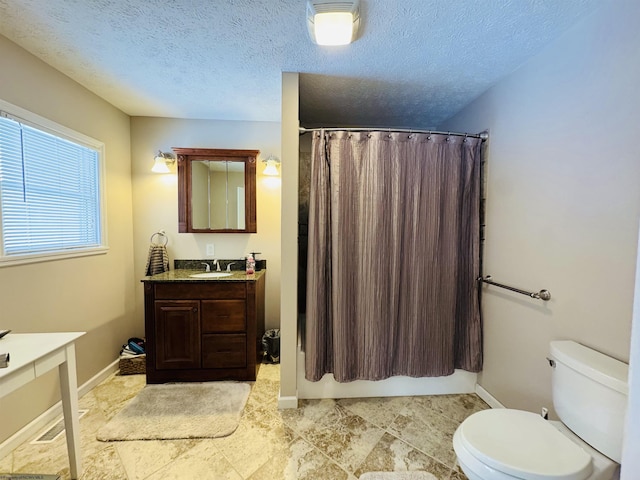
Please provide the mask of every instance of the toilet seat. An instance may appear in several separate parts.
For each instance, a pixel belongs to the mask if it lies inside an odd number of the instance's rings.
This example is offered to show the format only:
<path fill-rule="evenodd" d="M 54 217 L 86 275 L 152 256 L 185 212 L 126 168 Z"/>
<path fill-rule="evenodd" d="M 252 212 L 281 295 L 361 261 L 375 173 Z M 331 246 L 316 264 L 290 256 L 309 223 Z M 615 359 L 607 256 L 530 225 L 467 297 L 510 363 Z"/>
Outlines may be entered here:
<path fill-rule="evenodd" d="M 592 457 L 576 444 L 561 433 L 549 422 L 538 415 L 530 412 L 510 409 L 492 409 L 478 412 L 470 416 L 458 427 L 454 439 L 457 454 L 460 450 L 482 464 L 496 471 L 516 479 L 529 480 L 586 480 L 592 472 Z"/>

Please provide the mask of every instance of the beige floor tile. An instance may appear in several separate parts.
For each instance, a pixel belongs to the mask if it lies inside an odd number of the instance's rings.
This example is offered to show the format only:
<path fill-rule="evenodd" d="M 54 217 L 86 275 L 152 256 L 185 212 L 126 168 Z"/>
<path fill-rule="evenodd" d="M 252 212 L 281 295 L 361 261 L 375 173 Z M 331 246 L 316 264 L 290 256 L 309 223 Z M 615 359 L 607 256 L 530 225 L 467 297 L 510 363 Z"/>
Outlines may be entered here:
<path fill-rule="evenodd" d="M 303 439 L 297 437 L 289 446 L 288 451 L 273 457 L 248 479 L 250 480 L 351 480 L 353 477 Z"/>
<path fill-rule="evenodd" d="M 250 397 L 249 397 L 251 401 L 265 405 L 272 406 L 277 408 L 278 397 L 279 393 L 279 382 L 272 380 L 266 379 L 257 381 L 252 387 Z"/>
<path fill-rule="evenodd" d="M 352 413 L 336 403 L 333 408 L 327 416 L 304 431 L 301 436 L 349 472 L 353 472 L 363 461 L 378 442 L 384 433 L 382 429 L 368 422 L 361 417 Z"/>
<path fill-rule="evenodd" d="M 172 440 L 168 441 L 134 441 L 112 442 L 118 453 L 122 464 L 127 475 L 127 480 L 142 480 L 174 461 L 183 454 L 198 444 L 198 440 Z"/>
<path fill-rule="evenodd" d="M 468 477 L 461 472 L 457 471 L 452 471 L 450 478 L 450 480 L 468 480 Z"/>
<path fill-rule="evenodd" d="M 287 463 L 290 459 L 290 455 L 289 451 L 287 451 L 271 457 L 249 476 L 244 478 L 251 480 L 272 480 L 276 479 L 287 480 L 288 478 L 295 479 L 295 476 L 286 476 L 285 472 L 287 468 Z"/>
<path fill-rule="evenodd" d="M 464 394 L 462 395 L 440 395 L 416 397 L 411 403 L 411 409 L 417 415 L 432 415 L 434 412 L 440 414 L 459 424 L 470 415 L 475 412 L 489 408 L 476 394 Z"/>
<path fill-rule="evenodd" d="M 337 403 L 351 412 L 363 418 L 369 422 L 382 428 L 388 427 L 398 415 L 402 408 L 406 406 L 410 399 L 406 397 L 388 397 L 384 398 L 368 398 L 362 399 L 354 398 L 338 400 Z"/>
<path fill-rule="evenodd" d="M 287 443 L 291 441 L 294 435 L 293 431 L 284 421 L 280 411 L 271 409 L 270 407 L 262 405 L 255 405 L 251 408 L 246 408 L 240 421 L 240 425 L 249 424 L 252 428 L 260 430 L 263 435 L 274 435 L 278 438 L 283 438 Z"/>
<path fill-rule="evenodd" d="M 453 434 L 458 424 L 447 418 L 440 415 L 421 416 L 419 417 L 413 414 L 407 415 L 399 415 L 394 421 L 387 431 L 414 447 L 430 456 L 439 460 L 447 465 L 452 469 L 455 465 L 456 456 L 452 446 L 453 438 Z"/>
<path fill-rule="evenodd" d="M 127 476 L 114 445 L 108 445 L 94 455 L 86 459 L 81 480 L 126 480 Z"/>
<path fill-rule="evenodd" d="M 69 463 L 66 445 L 65 441 L 58 441 L 47 444 L 32 445 L 26 442 L 14 451 L 13 468 L 13 473 L 52 474 L 58 474 L 64 477 L 68 477 L 69 471 Z"/>
<path fill-rule="evenodd" d="M 450 468 L 408 444 L 386 432 L 378 443 L 354 473 L 359 476 L 366 472 L 385 472 L 426 471 L 433 474 L 440 480 L 447 480 L 451 472 Z"/>
<path fill-rule="evenodd" d="M 112 418 L 117 413 L 144 388 L 146 381 L 146 375 L 122 375 L 114 374 L 93 389 L 92 392 L 99 406 L 108 420 Z"/>
<path fill-rule="evenodd" d="M 258 372 L 257 379 L 258 381 L 267 380 L 275 381 L 279 383 L 280 381 L 280 364 L 261 364 Z"/>
<path fill-rule="evenodd" d="M 215 447 L 212 440 L 199 440 L 196 445 L 180 456 L 168 465 L 162 468 L 152 475 L 148 477 L 148 480 L 174 480 L 197 479 L 236 480 L 242 480 L 242 477 Z"/>
<path fill-rule="evenodd" d="M 13 460 L 13 452 L 9 453 L 9 454 L 2 458 L 0 458 L 0 473 L 10 473 L 12 472 Z"/>
<path fill-rule="evenodd" d="M 299 408 L 282 410 L 281 415 L 285 423 L 295 432 L 302 435 L 311 430 L 316 428 L 317 424 L 331 424 L 331 420 L 326 419 L 335 417 L 334 411 L 337 407 L 336 401 L 332 399 L 324 399 L 320 400 L 301 400 L 299 403 Z"/>
<path fill-rule="evenodd" d="M 12 455 L 13 463 L 12 467 L 14 472 L 35 473 L 52 473 L 67 474 L 69 466 L 65 433 L 51 443 L 35 444 L 29 443 L 43 433 L 47 429 L 44 429 L 15 450 Z M 87 412 L 80 420 L 80 439 L 82 462 L 87 464 L 86 458 L 94 455 L 104 447 L 99 445 L 95 439 L 95 430 L 106 421 L 102 413 L 91 400 L 92 396 L 88 394 L 89 398 L 79 408 L 85 409 L 92 405 Z M 48 428 L 55 423 L 62 420 L 61 416 L 49 424 Z"/>
<path fill-rule="evenodd" d="M 79 409 L 81 410 L 86 409 L 90 410 L 98 408 L 99 406 L 98 402 L 92 389 L 79 399 Z"/>
<path fill-rule="evenodd" d="M 271 458 L 288 451 L 288 445 L 292 439 L 292 432 L 282 422 L 281 418 L 266 411 L 260 412 L 255 410 L 243 418 L 238 428 L 231 436 L 215 439 L 215 445 L 235 469 L 245 478 L 250 476 Z"/>

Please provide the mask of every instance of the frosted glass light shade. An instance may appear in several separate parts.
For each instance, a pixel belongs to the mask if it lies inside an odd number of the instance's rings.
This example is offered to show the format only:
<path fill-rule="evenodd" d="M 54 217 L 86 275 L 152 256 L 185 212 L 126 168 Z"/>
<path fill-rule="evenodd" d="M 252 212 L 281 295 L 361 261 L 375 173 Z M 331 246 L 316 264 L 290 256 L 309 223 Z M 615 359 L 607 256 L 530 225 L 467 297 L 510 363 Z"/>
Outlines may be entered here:
<path fill-rule="evenodd" d="M 268 160 L 265 162 L 266 166 L 263 172 L 264 175 L 271 176 L 278 176 L 279 174 L 276 164 L 279 163 L 274 160 Z"/>
<path fill-rule="evenodd" d="M 162 157 L 155 157 L 155 160 L 154 165 L 152 168 L 152 172 L 159 173 L 169 173 L 170 171 L 167 165 L 166 161 L 167 160 Z"/>
<path fill-rule="evenodd" d="M 151 171 L 155 173 L 170 173 L 169 164 L 173 164 L 175 162 L 175 158 L 169 153 L 164 153 L 159 151 L 154 160 L 154 164 Z"/>
<path fill-rule="evenodd" d="M 351 43 L 353 35 L 353 25 L 354 21 L 352 13 L 348 12 L 328 12 L 326 13 L 319 13 L 314 16 L 314 28 L 315 40 L 318 45 L 327 45 L 331 46 L 344 45 Z"/>

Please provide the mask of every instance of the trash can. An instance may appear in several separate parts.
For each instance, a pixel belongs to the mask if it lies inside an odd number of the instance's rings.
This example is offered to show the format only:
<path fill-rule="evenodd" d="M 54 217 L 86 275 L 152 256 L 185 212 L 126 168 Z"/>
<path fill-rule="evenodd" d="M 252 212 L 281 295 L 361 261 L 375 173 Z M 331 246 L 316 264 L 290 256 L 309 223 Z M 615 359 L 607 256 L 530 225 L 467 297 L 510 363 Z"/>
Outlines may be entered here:
<path fill-rule="evenodd" d="M 264 359 L 263 359 L 265 363 L 279 363 L 280 353 L 280 329 L 270 329 L 265 332 L 262 338 L 262 342 L 264 354 Z"/>

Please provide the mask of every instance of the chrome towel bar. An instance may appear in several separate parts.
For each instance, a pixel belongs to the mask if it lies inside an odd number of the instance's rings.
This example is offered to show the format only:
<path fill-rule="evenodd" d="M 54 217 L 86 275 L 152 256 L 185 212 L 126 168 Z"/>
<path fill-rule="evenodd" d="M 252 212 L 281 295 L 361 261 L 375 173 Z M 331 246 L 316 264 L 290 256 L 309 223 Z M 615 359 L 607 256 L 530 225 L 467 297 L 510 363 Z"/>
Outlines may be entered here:
<path fill-rule="evenodd" d="M 483 277 L 478 277 L 477 281 L 483 282 L 492 285 L 512 291 L 528 296 L 535 299 L 540 299 L 544 301 L 547 301 L 551 299 L 551 295 L 549 291 L 545 289 L 541 290 L 538 292 L 530 292 L 513 287 L 498 283 L 491 280 L 491 276 L 489 275 Z"/>

